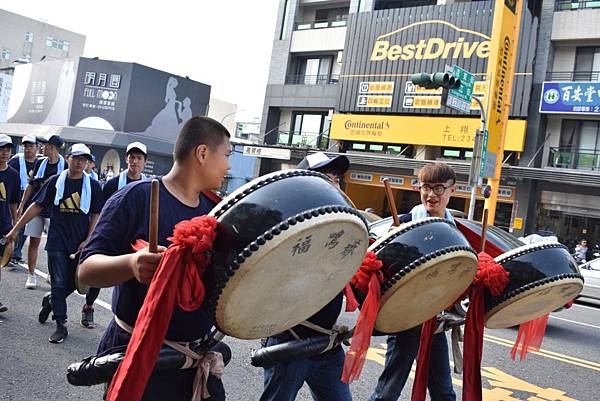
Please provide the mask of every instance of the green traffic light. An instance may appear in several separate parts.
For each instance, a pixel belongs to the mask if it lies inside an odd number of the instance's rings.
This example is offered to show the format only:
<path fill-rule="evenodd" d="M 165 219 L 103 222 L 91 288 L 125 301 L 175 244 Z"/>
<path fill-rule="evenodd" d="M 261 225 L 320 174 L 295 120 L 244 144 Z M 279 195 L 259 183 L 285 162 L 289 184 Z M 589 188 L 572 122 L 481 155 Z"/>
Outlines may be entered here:
<path fill-rule="evenodd" d="M 432 74 L 424 73 L 419 73 L 411 75 L 410 81 L 414 84 L 427 89 L 445 88 L 446 89 L 458 89 L 460 86 L 460 79 L 455 78 L 451 74 L 442 72 L 436 72 Z"/>

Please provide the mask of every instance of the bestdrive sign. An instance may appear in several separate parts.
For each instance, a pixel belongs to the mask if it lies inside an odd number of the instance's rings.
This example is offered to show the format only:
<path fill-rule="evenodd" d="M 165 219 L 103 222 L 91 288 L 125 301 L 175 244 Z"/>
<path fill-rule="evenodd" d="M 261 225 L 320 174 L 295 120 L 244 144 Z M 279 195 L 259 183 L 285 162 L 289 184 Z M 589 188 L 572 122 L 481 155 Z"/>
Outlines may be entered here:
<path fill-rule="evenodd" d="M 483 59 L 489 57 L 491 44 L 489 36 L 469 29 L 463 29 L 449 22 L 441 20 L 430 20 L 413 23 L 389 33 L 377 37 L 370 58 L 373 63 L 385 60 L 392 61 L 426 60 L 437 59 L 451 60 L 461 58 L 468 59 L 475 56 Z M 450 36 L 454 36 L 454 40 L 448 40 L 442 37 L 434 37 L 426 39 L 422 39 L 415 43 L 396 43 L 395 42 L 403 38 L 402 33 L 417 26 L 435 24 L 443 25 L 449 28 L 446 32 Z M 453 30 L 456 35 L 451 35 Z"/>
<path fill-rule="evenodd" d="M 427 107 L 428 103 L 418 107 L 406 107 L 402 100 L 407 97 L 432 100 L 424 94 L 408 93 L 406 83 L 412 73 L 444 71 L 446 65 L 456 65 L 474 74 L 478 80 L 483 80 L 487 73 L 487 66 L 492 50 L 491 36 L 494 5 L 493 1 L 477 1 L 433 6 L 425 6 L 356 13 L 350 14 L 348 23 L 338 98 L 337 111 L 345 113 L 442 114 L 458 115 L 459 113 L 443 108 Z M 520 50 L 519 57 L 527 62 L 519 64 L 518 75 L 515 80 L 515 95 L 512 102 L 511 117 L 526 117 L 530 101 L 531 81 L 532 60 L 535 53 L 536 23 L 530 14 L 525 16 L 521 35 L 524 45 Z M 393 84 L 394 91 L 385 95 L 392 97 L 390 104 L 370 103 L 358 101 L 366 94 L 360 92 L 361 85 L 369 82 L 384 82 Z M 472 111 L 472 118 L 478 117 L 478 111 Z M 369 93 L 372 98 L 380 95 Z"/>

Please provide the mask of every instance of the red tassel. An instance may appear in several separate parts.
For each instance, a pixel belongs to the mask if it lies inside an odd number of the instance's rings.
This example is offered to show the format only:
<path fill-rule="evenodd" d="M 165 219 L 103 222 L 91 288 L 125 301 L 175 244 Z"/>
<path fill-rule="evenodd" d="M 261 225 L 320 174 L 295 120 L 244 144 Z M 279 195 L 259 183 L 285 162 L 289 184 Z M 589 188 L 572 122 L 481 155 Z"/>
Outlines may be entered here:
<path fill-rule="evenodd" d="M 346 307 L 345 311 L 348 312 L 353 312 L 357 310 L 359 306 L 359 304 L 354 294 L 350 285 L 351 284 L 347 284 L 344 288 L 344 295 L 346 299 Z"/>
<path fill-rule="evenodd" d="M 189 311 L 196 309 L 202 304 L 205 295 L 204 286 L 201 280 L 202 275 L 210 260 L 209 252 L 215 239 L 217 222 L 214 217 L 203 216 L 178 223 L 175 227 L 172 243 L 164 254 L 153 278 L 136 322 L 125 356 L 113 378 L 107 394 L 107 401 L 136 401 L 140 400 L 157 359 L 158 353 L 165 338 L 176 301 L 182 309 Z M 147 245 L 143 240 L 139 240 L 133 245 L 134 249 L 141 249 Z"/>
<path fill-rule="evenodd" d="M 495 262 L 491 256 L 483 251 L 478 254 L 478 268 L 477 273 L 469 293 L 470 302 L 466 320 L 464 338 L 464 351 L 463 392 L 462 401 L 482 401 L 481 367 L 485 313 L 485 307 L 484 298 L 486 289 L 496 296 L 501 294 L 509 282 L 509 274 L 502 266 Z"/>
<path fill-rule="evenodd" d="M 521 324 L 519 327 L 517 338 L 511 352 L 512 359 L 515 360 L 517 351 L 520 351 L 520 362 L 524 359 L 528 351 L 539 351 L 544 338 L 546 328 L 549 314 L 541 317 Z"/>
<path fill-rule="evenodd" d="M 362 265 L 352 279 L 351 284 L 367 295 L 362 307 L 354 332 L 350 349 L 346 354 L 342 376 L 343 383 L 350 383 L 360 376 L 370 344 L 371 337 L 380 305 L 380 283 L 382 279 L 380 271 L 383 264 L 372 251 L 368 251 L 364 258 Z"/>
<path fill-rule="evenodd" d="M 411 401 L 426 401 L 427 382 L 429 371 L 431 348 L 432 342 L 436 327 L 437 321 L 437 317 L 434 317 L 423 324 L 421 330 L 420 343 L 418 352 L 415 379 L 413 384 Z"/>

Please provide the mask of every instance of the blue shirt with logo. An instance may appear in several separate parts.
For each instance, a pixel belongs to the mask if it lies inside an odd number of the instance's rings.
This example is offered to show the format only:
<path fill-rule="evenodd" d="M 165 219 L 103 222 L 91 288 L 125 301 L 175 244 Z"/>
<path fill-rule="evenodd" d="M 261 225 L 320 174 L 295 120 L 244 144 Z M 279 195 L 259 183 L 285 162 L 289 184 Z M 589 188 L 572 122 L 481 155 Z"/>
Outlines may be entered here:
<path fill-rule="evenodd" d="M 35 196 L 41 189 L 44 184 L 49 178 L 62 172 L 57 171 L 58 169 L 58 162 L 53 164 L 49 163 L 47 165 L 42 178 L 35 178 L 39 170 L 42 163 L 47 157 L 43 157 L 36 160 L 34 163 L 33 171 L 32 172 L 29 183 L 33 187 L 29 198 L 26 204 L 25 203 L 24 211 L 31 205 Z M 50 217 L 50 208 L 45 208 L 40 214 L 40 216 L 46 218 Z M 65 159 L 64 167 L 65 171 L 68 167 L 68 164 Z"/>
<path fill-rule="evenodd" d="M 91 201 L 89 213 L 85 214 L 80 209 L 80 202 L 83 184 L 83 178 L 77 179 L 66 178 L 63 196 L 58 205 L 54 204 L 58 174 L 48 179 L 32 201 L 50 212 L 50 225 L 45 250 L 50 251 L 55 251 L 73 254 L 78 250 L 79 246 L 87 237 L 91 215 L 100 213 L 103 205 L 103 199 L 100 184 L 94 180 L 90 180 L 91 190 Z"/>
<path fill-rule="evenodd" d="M 10 212 L 10 205 L 19 203 L 20 198 L 20 180 L 18 172 L 9 166 L 4 170 L 0 172 L 0 235 L 4 235 L 8 233 L 12 227 L 12 218 Z"/>
<path fill-rule="evenodd" d="M 132 253 L 131 245 L 138 239 L 148 240 L 151 180 L 142 180 L 129 185 L 116 192 L 106 203 L 91 238 L 82 252 L 80 261 L 82 261 L 95 254 L 115 256 Z M 167 190 L 161 180 L 160 184 L 158 238 L 159 245 L 167 246 L 171 243 L 167 238 L 172 236 L 174 226 L 181 221 L 208 214 L 216 204 L 203 195 L 199 195 L 199 204 L 196 208 L 185 205 Z M 177 341 L 192 341 L 204 337 L 215 323 L 200 308 L 192 312 L 185 312 L 176 306 L 165 338 Z M 148 285 L 142 284 L 134 278 L 115 286 L 113 290 L 112 311 L 127 324 L 134 326 L 148 290 Z M 109 328 L 102 339 L 99 350 L 128 343 L 128 335 L 117 338 L 119 332 Z"/>

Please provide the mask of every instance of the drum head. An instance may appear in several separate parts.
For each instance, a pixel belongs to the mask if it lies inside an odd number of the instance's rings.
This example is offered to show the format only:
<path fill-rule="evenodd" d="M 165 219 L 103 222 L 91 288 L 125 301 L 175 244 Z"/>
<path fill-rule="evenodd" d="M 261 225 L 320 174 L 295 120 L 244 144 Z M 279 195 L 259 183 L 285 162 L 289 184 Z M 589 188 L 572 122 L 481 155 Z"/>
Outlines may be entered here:
<path fill-rule="evenodd" d="M 310 218 L 292 218 L 268 231 L 241 254 L 235 263 L 235 272 L 221 289 L 215 310 L 215 316 L 219 329 L 231 336 L 243 339 L 258 339 L 285 331 L 313 315 L 339 294 L 361 265 L 368 246 L 368 233 L 364 222 L 357 213 L 352 213 L 328 207 L 328 211 Z"/>
<path fill-rule="evenodd" d="M 548 314 L 563 306 L 578 295 L 583 288 L 583 280 L 576 278 L 567 278 L 549 282 L 525 291 L 515 296 L 491 309 L 486 315 L 485 322 L 485 326 L 492 329 L 512 327 Z"/>
<path fill-rule="evenodd" d="M 375 325 L 376 329 L 383 333 L 391 334 L 410 329 L 435 316 L 442 310 L 457 300 L 474 279 L 477 269 L 477 257 L 472 252 L 465 250 L 457 250 L 429 260 L 415 268 L 406 274 L 382 295 L 380 308 Z"/>
<path fill-rule="evenodd" d="M 10 261 L 12 257 L 14 249 L 14 241 L 10 241 L 5 245 L 1 260 L 0 261 L 0 267 L 6 267 Z"/>

